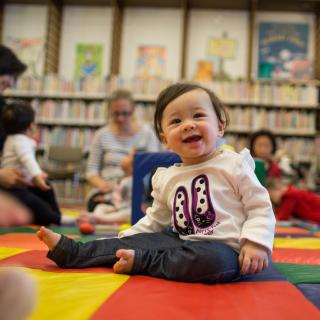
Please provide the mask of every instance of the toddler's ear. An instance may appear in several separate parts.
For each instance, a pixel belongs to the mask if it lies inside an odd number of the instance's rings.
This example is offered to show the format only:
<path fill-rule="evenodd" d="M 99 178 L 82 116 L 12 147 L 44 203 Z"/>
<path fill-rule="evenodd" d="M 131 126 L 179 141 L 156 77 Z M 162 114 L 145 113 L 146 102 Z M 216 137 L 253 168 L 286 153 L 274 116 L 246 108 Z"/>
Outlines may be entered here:
<path fill-rule="evenodd" d="M 225 129 L 224 124 L 220 123 L 218 125 L 218 137 L 223 137 Z"/>
<path fill-rule="evenodd" d="M 167 141 L 164 134 L 162 133 L 160 133 L 160 137 L 161 143 L 166 145 L 167 143 Z"/>

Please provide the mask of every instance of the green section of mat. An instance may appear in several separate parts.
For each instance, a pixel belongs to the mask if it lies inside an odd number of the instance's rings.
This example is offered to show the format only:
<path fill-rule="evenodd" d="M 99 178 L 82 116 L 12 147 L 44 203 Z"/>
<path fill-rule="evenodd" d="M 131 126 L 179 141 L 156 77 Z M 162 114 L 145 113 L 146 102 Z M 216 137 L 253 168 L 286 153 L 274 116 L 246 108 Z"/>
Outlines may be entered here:
<path fill-rule="evenodd" d="M 36 229 L 25 227 L 17 227 L 15 228 L 0 228 L 0 234 L 15 233 L 34 233 L 38 230 Z"/>
<path fill-rule="evenodd" d="M 273 263 L 276 267 L 289 281 L 290 282 L 294 284 L 307 283 L 320 283 L 320 266 L 312 265 L 300 265 L 296 264 L 278 263 Z"/>
<path fill-rule="evenodd" d="M 55 232 L 60 234 L 69 235 L 78 235 L 80 236 L 81 234 L 78 228 L 76 227 L 71 227 L 55 226 L 51 226 L 48 228 Z"/>

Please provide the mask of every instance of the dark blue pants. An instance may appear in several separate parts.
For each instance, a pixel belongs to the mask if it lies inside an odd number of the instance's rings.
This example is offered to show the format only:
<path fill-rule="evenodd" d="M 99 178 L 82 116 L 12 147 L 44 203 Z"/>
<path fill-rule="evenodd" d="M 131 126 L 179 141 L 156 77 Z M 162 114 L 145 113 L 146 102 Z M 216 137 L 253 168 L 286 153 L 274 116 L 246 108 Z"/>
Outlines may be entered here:
<path fill-rule="evenodd" d="M 135 257 L 133 267 L 131 274 L 136 275 L 146 275 L 178 281 L 191 282 L 216 283 L 229 282 L 236 279 L 239 275 L 238 254 L 230 247 L 222 243 L 215 241 L 195 241 L 181 240 L 177 234 L 171 231 L 156 233 L 142 233 L 131 236 L 120 238 L 113 238 L 101 240 L 96 240 L 85 243 L 78 243 L 71 239 L 62 236 L 60 240 L 54 249 L 48 253 L 48 258 L 56 262 L 59 267 L 66 268 L 105 267 L 111 267 L 116 263 L 117 259 L 115 254 L 118 249 L 134 249 L 135 253 Z"/>
<path fill-rule="evenodd" d="M 22 188 L 2 189 L 4 190 L 16 198 L 27 207 L 29 208 L 33 216 L 33 224 L 41 225 L 60 224 L 61 217 L 61 213 L 57 202 L 55 196 L 53 189 L 50 189 L 45 191 L 38 188 L 32 187 L 27 188 Z"/>

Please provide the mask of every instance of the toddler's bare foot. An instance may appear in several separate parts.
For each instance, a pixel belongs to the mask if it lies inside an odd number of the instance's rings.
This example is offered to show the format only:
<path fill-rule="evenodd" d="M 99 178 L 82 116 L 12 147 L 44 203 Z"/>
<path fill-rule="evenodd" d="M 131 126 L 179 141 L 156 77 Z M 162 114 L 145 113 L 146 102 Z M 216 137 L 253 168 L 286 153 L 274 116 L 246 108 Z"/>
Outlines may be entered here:
<path fill-rule="evenodd" d="M 131 272 L 133 265 L 135 254 L 134 250 L 130 249 L 121 249 L 116 252 L 116 256 L 120 259 L 114 264 L 113 269 L 115 273 L 124 274 L 128 274 Z"/>
<path fill-rule="evenodd" d="M 49 250 L 52 250 L 56 245 L 60 239 L 61 237 L 61 235 L 50 230 L 42 226 L 38 232 L 37 233 L 38 238 L 42 241 L 47 245 Z"/>

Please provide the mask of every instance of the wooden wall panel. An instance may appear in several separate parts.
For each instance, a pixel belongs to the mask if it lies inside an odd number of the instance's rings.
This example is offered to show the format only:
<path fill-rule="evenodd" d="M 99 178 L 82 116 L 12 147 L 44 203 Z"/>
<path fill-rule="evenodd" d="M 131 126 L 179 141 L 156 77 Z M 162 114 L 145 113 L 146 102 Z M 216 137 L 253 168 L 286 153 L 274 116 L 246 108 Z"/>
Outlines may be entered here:
<path fill-rule="evenodd" d="M 111 75 L 115 75 L 119 74 L 120 70 L 121 52 L 122 28 L 123 30 L 123 6 L 121 2 L 115 0 L 113 4 L 113 19 L 112 42 L 112 49 L 111 54 L 110 73 Z"/>
<path fill-rule="evenodd" d="M 44 69 L 45 74 L 58 73 L 59 63 L 60 42 L 61 38 L 62 14 L 63 7 L 62 5 L 62 1 L 58 0 L 49 0 L 48 3 L 47 29 L 46 40 L 45 70 Z"/>

